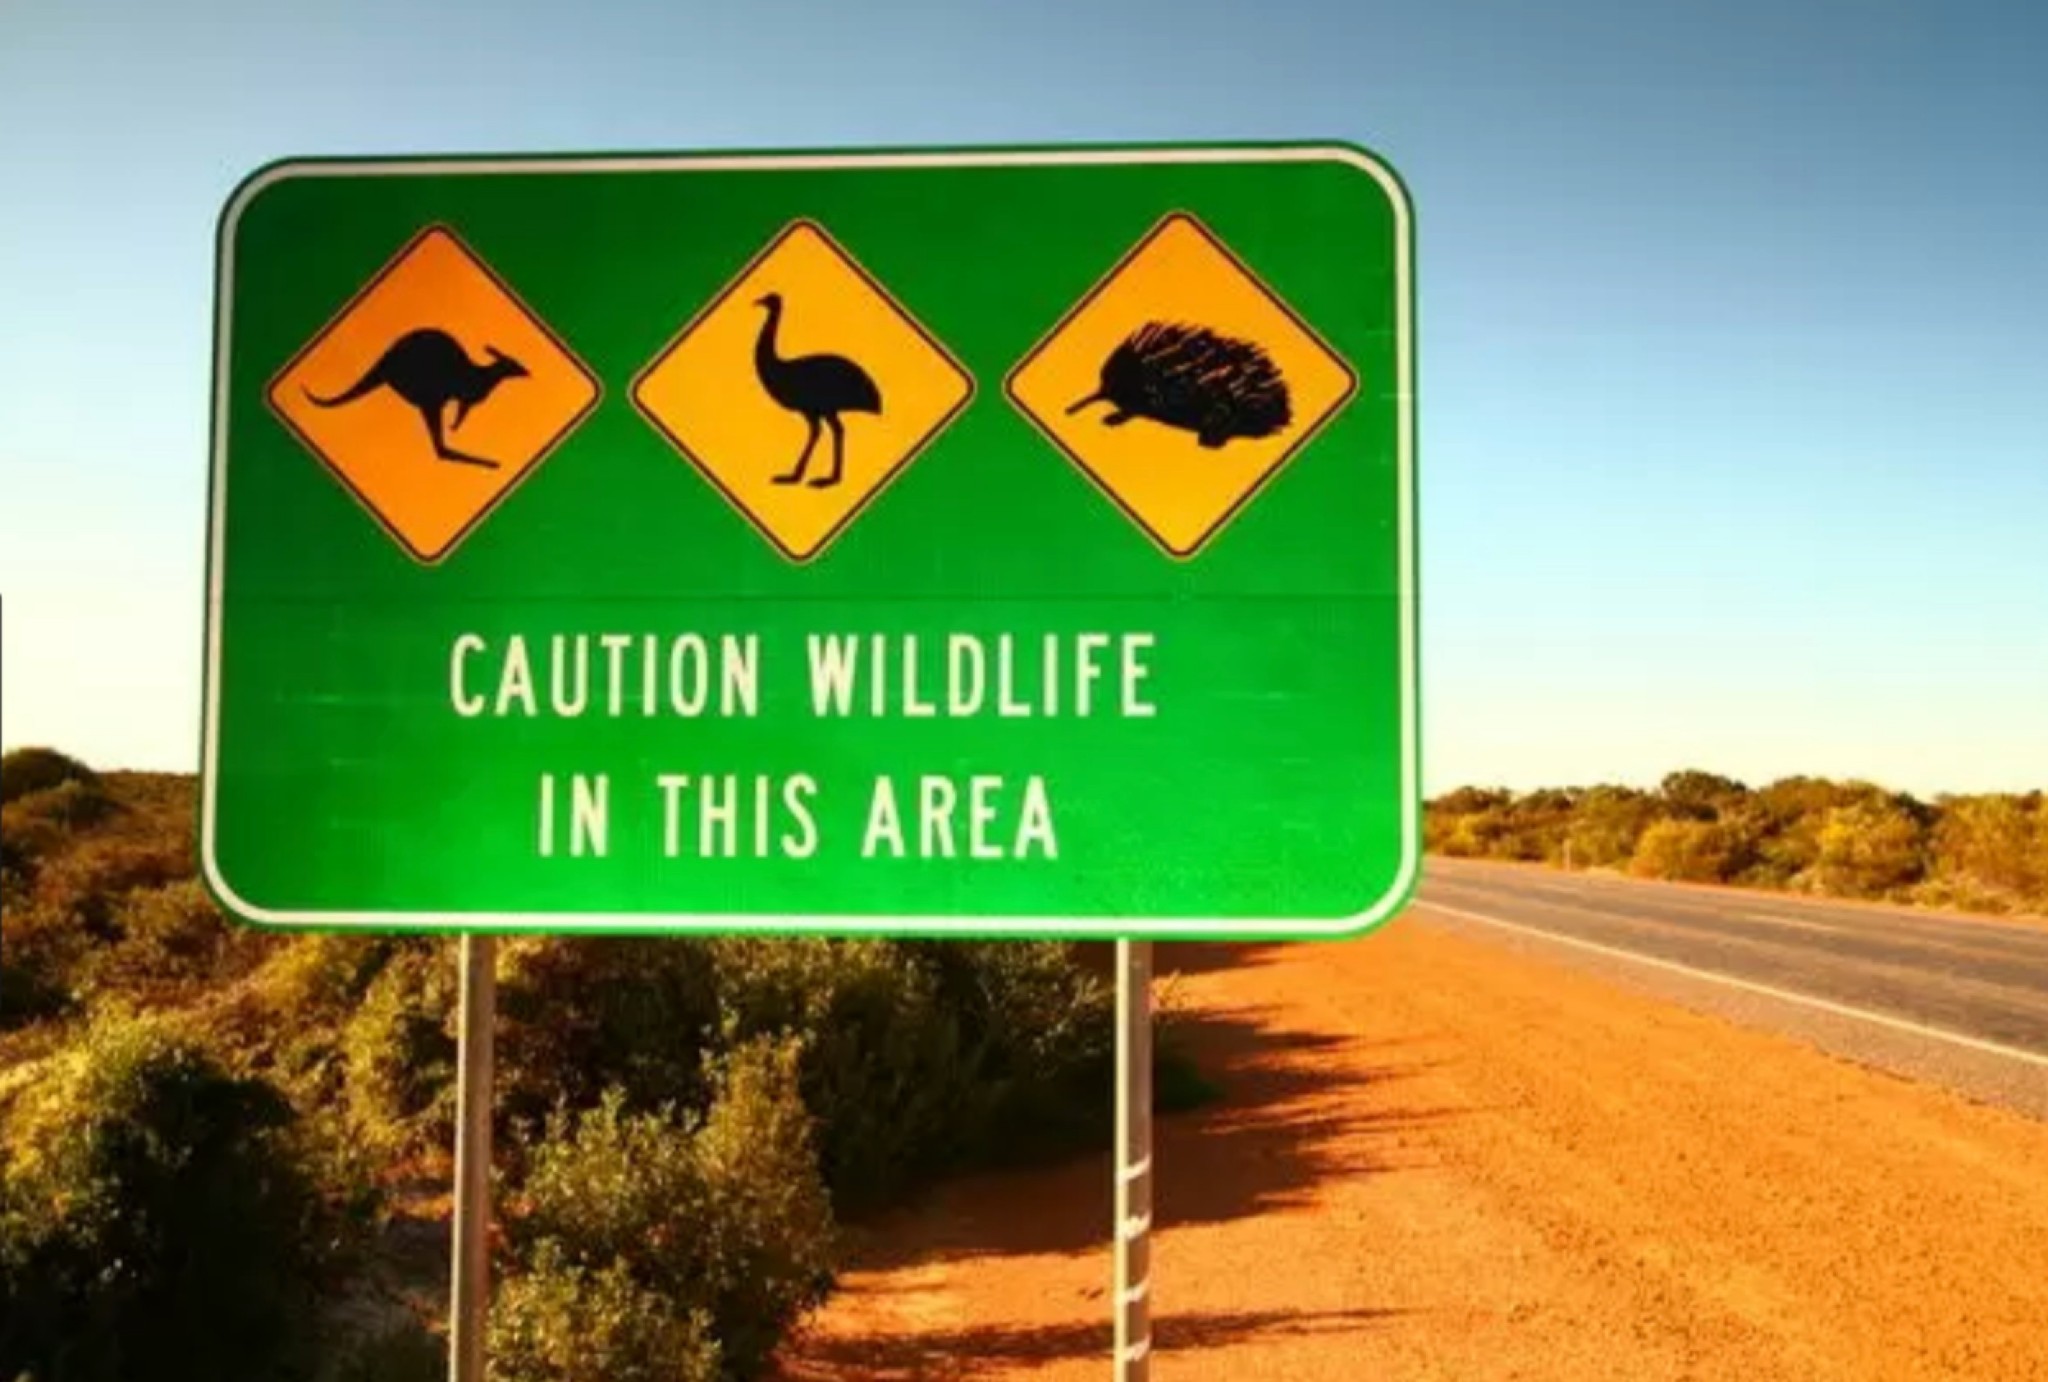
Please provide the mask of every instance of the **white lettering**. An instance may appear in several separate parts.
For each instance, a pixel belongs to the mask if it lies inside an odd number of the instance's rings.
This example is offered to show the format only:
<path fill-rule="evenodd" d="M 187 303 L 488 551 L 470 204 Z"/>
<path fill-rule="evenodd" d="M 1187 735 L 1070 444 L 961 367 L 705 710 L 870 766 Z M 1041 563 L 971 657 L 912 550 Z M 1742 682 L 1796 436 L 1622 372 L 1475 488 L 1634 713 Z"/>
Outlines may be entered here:
<path fill-rule="evenodd" d="M 736 858 L 736 833 L 738 804 L 737 775 L 727 773 L 723 778 L 709 777 L 703 779 L 700 789 L 699 846 L 700 857 Z M 714 840 L 714 830 L 723 830 L 722 838 Z"/>
<path fill-rule="evenodd" d="M 948 639 L 948 710 L 954 716 L 970 716 L 978 710 L 984 693 L 986 670 L 983 648 L 979 640 L 969 635 L 953 634 Z M 971 675 L 963 669 L 971 663 Z M 963 658 L 963 654 L 969 654 L 972 658 Z"/>
<path fill-rule="evenodd" d="M 1057 717 L 1059 704 L 1059 670 L 1060 664 L 1059 641 L 1056 635 L 1049 634 L 1044 637 L 1044 662 L 1043 683 L 1045 696 L 1045 713 L 1047 717 Z"/>
<path fill-rule="evenodd" d="M 817 846 L 817 833 L 814 819 L 806 803 L 807 799 L 817 793 L 816 781 L 807 774 L 797 774 L 783 783 L 783 798 L 785 807 L 796 820 L 800 831 L 794 842 L 787 832 L 780 838 L 785 856 L 795 858 L 807 858 L 813 854 Z"/>
<path fill-rule="evenodd" d="M 742 706 L 744 715 L 752 717 L 758 713 L 759 685 L 759 636 L 752 634 L 747 635 L 743 644 L 729 634 L 721 636 L 721 655 L 724 675 L 721 688 L 721 712 L 730 717 Z"/>
<path fill-rule="evenodd" d="M 575 673 L 575 694 L 573 700 L 564 699 L 564 687 L 568 680 L 564 665 L 566 640 L 561 634 L 551 638 L 551 702 L 557 714 L 566 718 L 575 718 L 583 713 L 588 699 L 589 667 L 589 640 L 586 634 L 574 635 L 576 652 Z"/>
<path fill-rule="evenodd" d="M 1013 635 L 1006 633 L 999 636 L 997 652 L 998 674 L 998 715 L 1007 718 L 1025 718 L 1033 714 L 1030 704 L 1016 701 L 1014 694 L 1015 672 Z"/>
<path fill-rule="evenodd" d="M 572 780 L 573 797 L 571 854 L 579 857 L 589 851 L 600 857 L 606 855 L 608 830 L 608 776 L 600 774 L 593 778 L 577 773 Z"/>
<path fill-rule="evenodd" d="M 905 844 L 893 784 L 890 778 L 884 776 L 876 779 L 870 806 L 867 826 L 862 845 L 862 857 L 873 857 L 878 840 L 886 839 L 894 858 L 903 858 Z"/>
<path fill-rule="evenodd" d="M 979 773 L 960 780 L 941 774 L 923 774 L 917 779 L 918 809 L 917 857 L 922 858 L 955 858 L 961 854 L 955 820 L 964 811 L 965 855 L 973 859 L 994 861 L 1008 858 L 1057 857 L 1057 843 L 1048 791 L 1043 778 L 1034 774 L 1023 781 L 1020 806 L 1003 776 Z M 874 857 L 883 842 L 893 858 L 905 857 L 906 843 L 893 779 L 883 776 L 875 779 L 861 857 Z"/>
<path fill-rule="evenodd" d="M 476 717 L 487 708 L 486 698 L 465 693 L 463 659 L 466 652 L 486 647 L 484 640 L 476 633 L 463 633 L 456 638 L 451 648 L 450 669 L 450 697 L 457 714 L 466 717 Z"/>
<path fill-rule="evenodd" d="M 810 666 L 813 710 L 817 716 L 849 714 L 859 647 L 856 635 L 826 640 L 813 633 L 806 638 Z"/>
<path fill-rule="evenodd" d="M 1142 664 L 1137 656 L 1137 649 L 1152 647 L 1156 637 L 1150 633 L 1133 633 L 1125 636 L 1122 645 L 1122 708 L 1125 716 L 1135 718 L 1148 718 L 1156 714 L 1154 705 L 1137 700 L 1136 683 L 1149 675 L 1149 666 Z"/>
<path fill-rule="evenodd" d="M 616 718 L 622 714 L 625 685 L 624 653 L 631 643 L 631 636 L 626 634 L 606 634 L 601 637 L 600 641 L 607 654 L 607 682 L 609 713 Z"/>
<path fill-rule="evenodd" d="M 657 777 L 657 782 L 664 795 L 664 824 L 663 845 L 665 857 L 676 858 L 680 849 L 680 814 L 681 794 L 691 781 L 687 775 L 663 773 Z"/>
<path fill-rule="evenodd" d="M 678 716 L 693 717 L 701 714 L 708 697 L 708 653 L 701 635 L 687 634 L 677 638 L 671 646 L 669 662 L 670 702 Z"/>
<path fill-rule="evenodd" d="M 699 858 L 737 858 L 740 795 L 738 774 L 706 775 L 695 778 L 681 774 L 661 774 L 656 779 L 664 794 L 664 855 L 674 859 L 682 850 L 686 796 L 694 780 L 697 794 Z M 817 827 L 806 801 L 818 791 L 815 778 L 799 773 L 781 784 L 780 802 L 795 826 L 794 832 L 784 832 L 777 841 L 771 839 L 776 801 L 776 779 L 766 774 L 751 777 L 752 858 L 768 858 L 775 843 L 786 857 L 807 858 L 817 849 Z"/>
<path fill-rule="evenodd" d="M 507 708 L 516 699 L 523 705 L 525 714 L 530 717 L 538 713 L 525 641 L 522 636 L 513 635 L 509 641 L 507 655 L 502 671 L 498 699 L 495 713 L 502 718 L 507 712 Z"/>
<path fill-rule="evenodd" d="M 1076 645 L 1078 662 L 1077 673 L 1076 713 L 1084 717 L 1090 713 L 1092 703 L 1090 686 L 1102 674 L 1094 656 L 1110 642 L 1108 634 L 1091 632 L 1078 635 Z"/>
<path fill-rule="evenodd" d="M 934 840 L 943 835 L 942 857 L 953 857 L 951 818 L 957 795 L 954 785 L 949 778 L 935 775 L 924 775 L 920 782 L 920 857 L 935 857 Z"/>
<path fill-rule="evenodd" d="M 972 803 L 970 810 L 970 855 L 978 859 L 1002 859 L 1004 855 L 1001 846 L 988 843 L 985 828 L 995 820 L 996 810 L 988 798 L 1002 783 L 1002 779 L 996 776 L 976 775 L 969 780 Z"/>
<path fill-rule="evenodd" d="M 1013 851 L 1016 858 L 1025 857 L 1032 842 L 1037 841 L 1044 858 L 1057 858 L 1057 847 L 1048 797 L 1042 776 L 1034 775 L 1027 778 L 1023 811 Z"/>

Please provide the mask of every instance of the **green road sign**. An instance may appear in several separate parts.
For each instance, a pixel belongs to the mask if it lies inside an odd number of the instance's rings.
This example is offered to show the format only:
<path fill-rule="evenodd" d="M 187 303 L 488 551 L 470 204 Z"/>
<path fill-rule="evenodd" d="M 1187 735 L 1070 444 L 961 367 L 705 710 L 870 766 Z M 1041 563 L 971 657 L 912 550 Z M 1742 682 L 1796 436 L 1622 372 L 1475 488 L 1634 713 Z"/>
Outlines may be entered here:
<path fill-rule="evenodd" d="M 257 924 L 330 928 L 1267 938 L 1348 935 L 1396 912 L 1419 865 L 1412 210 L 1385 163 L 1342 144 L 813 153 L 300 160 L 263 167 L 232 193 L 219 229 L 200 838 L 205 874 L 226 908 Z"/>

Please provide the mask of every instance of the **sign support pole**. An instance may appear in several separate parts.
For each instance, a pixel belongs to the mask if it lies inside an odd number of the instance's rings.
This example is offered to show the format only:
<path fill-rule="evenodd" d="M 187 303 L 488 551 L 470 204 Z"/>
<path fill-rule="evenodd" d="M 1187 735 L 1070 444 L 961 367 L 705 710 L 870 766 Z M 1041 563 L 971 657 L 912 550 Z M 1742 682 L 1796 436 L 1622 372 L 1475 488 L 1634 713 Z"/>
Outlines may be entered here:
<path fill-rule="evenodd" d="M 465 933 L 460 939 L 460 968 L 456 1143 L 449 1357 L 451 1382 L 484 1382 L 489 1292 L 488 1230 L 490 1209 L 491 1127 L 495 1001 L 495 944 L 492 936 Z"/>
<path fill-rule="evenodd" d="M 1115 1180 L 1114 1375 L 1116 1382 L 1149 1382 L 1152 1339 L 1150 1317 L 1150 1255 L 1152 1211 L 1152 1047 L 1151 977 L 1153 942 L 1120 939 L 1116 942 L 1118 968 Z"/>

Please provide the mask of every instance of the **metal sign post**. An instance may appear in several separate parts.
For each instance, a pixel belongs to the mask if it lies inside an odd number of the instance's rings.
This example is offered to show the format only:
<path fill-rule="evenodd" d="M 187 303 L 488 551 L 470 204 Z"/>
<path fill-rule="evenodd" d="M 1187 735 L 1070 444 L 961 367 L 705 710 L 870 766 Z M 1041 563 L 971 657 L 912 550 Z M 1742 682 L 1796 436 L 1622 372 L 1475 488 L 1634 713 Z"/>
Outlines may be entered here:
<path fill-rule="evenodd" d="M 449 1353 L 451 1382 L 485 1382 L 489 1293 L 489 1229 L 495 998 L 495 943 L 490 935 L 468 934 L 461 936 L 455 1176 Z"/>
<path fill-rule="evenodd" d="M 1118 940 L 1117 1054 L 1115 1174 L 1114 1373 L 1117 1382 L 1148 1382 L 1151 1345 L 1150 1304 L 1153 1161 L 1152 1144 L 1152 1067 L 1153 1041 L 1151 999 L 1152 942 Z"/>

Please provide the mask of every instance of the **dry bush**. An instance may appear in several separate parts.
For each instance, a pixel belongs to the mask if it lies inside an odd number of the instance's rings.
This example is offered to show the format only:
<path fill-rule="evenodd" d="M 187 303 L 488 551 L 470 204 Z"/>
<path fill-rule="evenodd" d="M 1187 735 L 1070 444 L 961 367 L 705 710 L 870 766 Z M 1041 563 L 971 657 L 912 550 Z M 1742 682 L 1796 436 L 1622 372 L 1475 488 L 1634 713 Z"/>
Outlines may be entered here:
<path fill-rule="evenodd" d="M 1693 769 L 1668 774 L 1654 793 L 1607 785 L 1513 794 L 1496 789 L 1458 789 L 1426 803 L 1425 847 L 1448 856 L 1556 859 L 1552 844 L 1561 820 L 1572 863 L 1594 866 L 1622 863 L 1641 876 L 1796 889 L 1824 895 L 1954 905 L 1997 911 L 2048 910 L 2048 801 L 2042 793 L 1942 796 L 1929 804 L 1865 781 L 1791 776 L 1753 790 L 1731 778 Z"/>
<path fill-rule="evenodd" d="M 316 1158 L 299 1137 L 293 1109 L 274 1087 L 225 1072 L 198 1044 L 160 1022 L 111 1013 L 95 1019 L 68 1051 L 44 1064 L 32 1086 L 12 1100 L 0 1162 L 0 1342 L 0 1374 L 111 1382 L 142 1379 L 273 1382 L 308 1376 L 319 1351 L 318 1303 L 348 1262 L 363 1198 L 321 1186 Z"/>
<path fill-rule="evenodd" d="M 26 796 L 70 784 L 92 787 L 98 784 L 98 775 L 84 763 L 47 747 L 32 746 L 11 750 L 0 756 L 0 804 L 8 804 Z"/>
<path fill-rule="evenodd" d="M 506 1229 L 517 1269 L 494 1308 L 493 1332 L 509 1350 L 506 1378 L 711 1377 L 706 1366 L 722 1366 L 729 1377 L 753 1378 L 795 1319 L 825 1297 L 836 1239 L 830 1202 L 816 1165 L 811 1118 L 798 1091 L 798 1042 L 763 1040 L 743 1044 L 715 1063 L 710 1108 L 701 1117 L 669 1109 L 629 1112 L 622 1091 L 607 1089 L 593 1109 L 552 1117 L 546 1137 L 530 1151 L 530 1169 Z M 630 1362 L 643 1372 L 591 1372 L 573 1358 L 580 1340 L 589 1340 L 618 1367 Z M 649 1333 L 636 1341 L 625 1322 L 638 1313 Z"/>
<path fill-rule="evenodd" d="M 1665 819 L 1650 826 L 1642 835 L 1630 864 L 1630 871 L 1638 876 L 1675 881 L 1720 882 L 1732 877 L 1743 864 L 1743 841 L 1733 830 L 1716 822 L 1693 819 Z"/>

